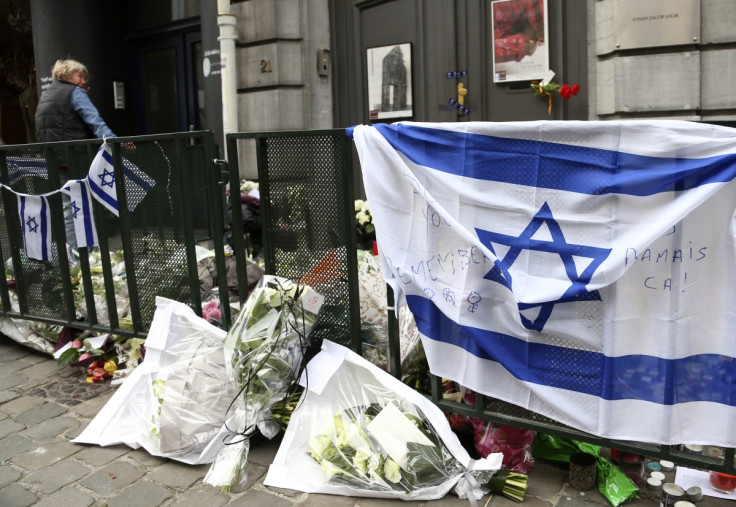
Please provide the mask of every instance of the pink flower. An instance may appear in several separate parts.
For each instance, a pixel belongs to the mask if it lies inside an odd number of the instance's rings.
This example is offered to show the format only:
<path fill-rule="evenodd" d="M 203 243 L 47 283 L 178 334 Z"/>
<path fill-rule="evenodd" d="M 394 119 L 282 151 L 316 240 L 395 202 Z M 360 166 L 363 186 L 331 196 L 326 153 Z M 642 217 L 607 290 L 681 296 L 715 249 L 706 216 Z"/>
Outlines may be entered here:
<path fill-rule="evenodd" d="M 75 340 L 71 343 L 71 347 L 76 348 L 81 348 L 82 346 L 82 342 L 79 340 Z"/>
<path fill-rule="evenodd" d="M 209 322 L 211 322 L 214 320 L 220 321 L 222 317 L 220 309 L 217 301 L 213 300 L 207 303 L 202 309 L 202 314 L 203 318 Z"/>
<path fill-rule="evenodd" d="M 82 353 L 78 360 L 79 362 L 87 360 L 91 358 L 92 357 L 91 355 L 87 353 Z"/>

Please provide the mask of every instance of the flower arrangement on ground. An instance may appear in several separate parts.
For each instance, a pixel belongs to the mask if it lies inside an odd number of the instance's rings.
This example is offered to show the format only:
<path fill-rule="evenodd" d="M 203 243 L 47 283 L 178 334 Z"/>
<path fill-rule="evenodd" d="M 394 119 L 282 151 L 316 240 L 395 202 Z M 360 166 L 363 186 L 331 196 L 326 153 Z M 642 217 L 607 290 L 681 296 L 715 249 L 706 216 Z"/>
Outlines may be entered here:
<path fill-rule="evenodd" d="M 383 407 L 379 403 L 342 410 L 327 420 L 321 432 L 311 437 L 309 443 L 312 458 L 319 463 L 326 478 L 337 484 L 353 485 L 362 489 L 409 492 L 442 483 L 449 477 L 461 472 L 462 467 L 442 444 L 429 423 L 414 406 L 408 404 L 399 408 L 392 401 Z M 403 442 L 396 439 L 397 432 L 404 435 Z"/>
<path fill-rule="evenodd" d="M 244 194 L 248 194 L 255 190 L 259 190 L 259 182 L 243 179 L 242 179 L 240 183 L 240 187 L 239 188 L 240 192 Z"/>
<path fill-rule="evenodd" d="M 295 283 L 283 278 L 272 276 L 264 276 L 243 307 L 224 342 L 225 365 L 238 393 L 230 406 L 226 426 L 229 431 L 225 446 L 218 454 L 204 481 L 225 490 L 244 483 L 246 479 L 245 470 L 249 449 L 249 437 L 257 428 L 266 436 L 270 438 L 280 430 L 270 419 L 272 408 L 287 395 L 299 372 L 304 354 L 309 345 L 308 337 L 316 323 L 323 298 L 308 286 Z"/>
<path fill-rule="evenodd" d="M 430 401 L 392 376 L 346 348 L 325 340 L 320 353 L 311 360 L 303 377 L 304 393 L 296 409 L 291 415 L 289 425 L 265 482 L 266 486 L 283 487 L 307 492 L 415 500 L 426 500 L 440 498 L 453 488 L 462 497 L 478 500 L 489 490 L 484 486 L 501 466 L 501 454 L 473 461 L 455 436 L 441 411 Z"/>
<path fill-rule="evenodd" d="M 87 375 L 86 380 L 87 383 L 95 383 L 104 381 L 110 379 L 118 368 L 116 362 L 113 360 L 101 360 L 92 363 L 86 370 Z"/>
<path fill-rule="evenodd" d="M 372 220 L 369 203 L 366 201 L 358 199 L 359 200 L 355 200 L 355 209 L 357 226 L 360 233 L 369 234 L 373 233 L 375 230 Z"/>

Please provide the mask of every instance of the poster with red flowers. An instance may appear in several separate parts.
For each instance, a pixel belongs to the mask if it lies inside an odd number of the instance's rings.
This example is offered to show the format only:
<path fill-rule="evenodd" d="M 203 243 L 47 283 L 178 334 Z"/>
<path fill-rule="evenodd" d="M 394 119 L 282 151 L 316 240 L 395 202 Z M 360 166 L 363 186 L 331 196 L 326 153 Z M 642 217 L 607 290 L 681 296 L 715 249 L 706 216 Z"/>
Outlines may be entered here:
<path fill-rule="evenodd" d="M 543 78 L 549 69 L 549 53 L 547 41 L 548 30 L 547 13 L 547 0 L 493 0 L 491 4 L 493 35 L 493 78 L 495 83 L 539 79 Z"/>

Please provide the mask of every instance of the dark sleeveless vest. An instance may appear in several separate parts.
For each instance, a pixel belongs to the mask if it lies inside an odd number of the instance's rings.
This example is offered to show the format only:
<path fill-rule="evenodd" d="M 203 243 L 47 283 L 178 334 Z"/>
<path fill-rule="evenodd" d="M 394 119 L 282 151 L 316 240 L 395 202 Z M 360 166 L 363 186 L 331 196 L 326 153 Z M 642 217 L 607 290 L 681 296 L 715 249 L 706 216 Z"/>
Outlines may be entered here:
<path fill-rule="evenodd" d="M 43 92 L 39 101 L 35 117 L 37 134 L 37 142 L 49 142 L 71 140 L 89 139 L 94 138 L 92 131 L 74 110 L 71 104 L 71 95 L 76 85 L 67 81 L 59 79 L 52 82 L 50 86 Z"/>

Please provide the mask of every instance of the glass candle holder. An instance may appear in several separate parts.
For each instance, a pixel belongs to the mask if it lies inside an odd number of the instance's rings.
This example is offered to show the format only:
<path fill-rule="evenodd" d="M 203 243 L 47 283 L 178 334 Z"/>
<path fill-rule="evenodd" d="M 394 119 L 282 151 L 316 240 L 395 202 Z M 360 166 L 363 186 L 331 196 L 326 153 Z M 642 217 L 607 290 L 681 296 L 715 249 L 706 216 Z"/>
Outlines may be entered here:
<path fill-rule="evenodd" d="M 710 471 L 709 476 L 711 487 L 717 492 L 725 494 L 733 494 L 736 489 L 736 476 L 714 471 Z"/>

